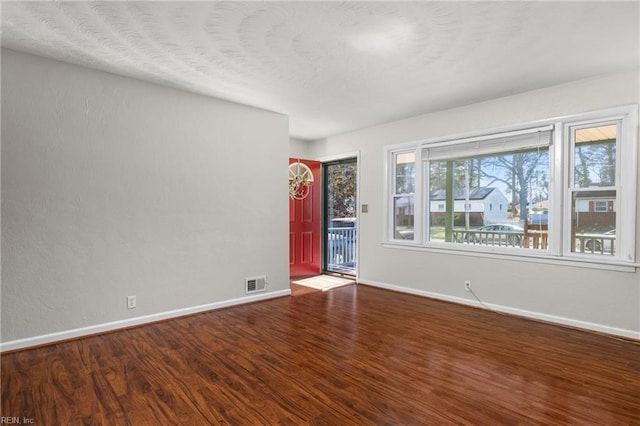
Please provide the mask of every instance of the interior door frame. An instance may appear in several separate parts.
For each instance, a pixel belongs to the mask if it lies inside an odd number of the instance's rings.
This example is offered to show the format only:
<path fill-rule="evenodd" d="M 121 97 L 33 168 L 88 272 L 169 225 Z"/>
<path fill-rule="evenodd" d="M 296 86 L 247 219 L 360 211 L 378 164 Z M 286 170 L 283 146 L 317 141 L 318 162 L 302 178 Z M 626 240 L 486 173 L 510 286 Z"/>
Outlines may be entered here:
<path fill-rule="evenodd" d="M 322 164 L 322 238 L 321 242 L 322 246 L 322 257 L 321 264 L 323 273 L 335 274 L 327 270 L 326 251 L 327 248 L 326 239 L 328 224 L 326 184 L 325 165 L 333 163 L 348 162 L 355 159 L 356 167 L 356 217 L 358 225 L 358 236 L 356 240 L 356 263 L 355 274 L 356 282 L 360 274 L 360 251 L 361 218 L 362 204 L 360 194 L 360 151 L 356 151 L 336 155 L 324 157 L 318 159 Z"/>

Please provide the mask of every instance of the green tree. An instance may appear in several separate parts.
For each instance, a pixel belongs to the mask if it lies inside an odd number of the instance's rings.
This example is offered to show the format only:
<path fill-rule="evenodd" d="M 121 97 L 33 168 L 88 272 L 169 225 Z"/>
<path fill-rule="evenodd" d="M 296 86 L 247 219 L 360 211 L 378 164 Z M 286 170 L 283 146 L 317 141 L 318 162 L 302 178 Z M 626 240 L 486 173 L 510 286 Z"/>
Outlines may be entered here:
<path fill-rule="evenodd" d="M 472 189 L 480 187 L 481 174 L 479 172 L 481 163 L 481 159 L 458 160 L 453 162 L 454 173 L 453 177 L 454 183 L 454 189 L 462 189 L 466 188 L 465 176 L 468 176 L 469 184 L 469 188 Z M 431 163 L 430 172 L 430 189 L 432 193 L 439 190 L 446 190 L 446 161 L 435 161 Z"/>
<path fill-rule="evenodd" d="M 357 209 L 356 202 L 356 178 L 357 174 L 356 163 L 343 163 L 328 166 L 327 171 L 328 205 L 330 218 L 340 218 L 355 217 Z"/>

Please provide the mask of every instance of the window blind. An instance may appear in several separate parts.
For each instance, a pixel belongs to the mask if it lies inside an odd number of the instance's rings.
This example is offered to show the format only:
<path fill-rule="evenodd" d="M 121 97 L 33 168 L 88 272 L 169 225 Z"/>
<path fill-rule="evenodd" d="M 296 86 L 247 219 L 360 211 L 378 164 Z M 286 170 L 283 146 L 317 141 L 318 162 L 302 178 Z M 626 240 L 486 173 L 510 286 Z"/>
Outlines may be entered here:
<path fill-rule="evenodd" d="M 471 138 L 432 143 L 423 146 L 423 157 L 431 161 L 436 161 L 450 159 L 455 159 L 480 156 L 506 152 L 533 149 L 550 146 L 553 132 L 553 125 L 544 127 L 535 128 Z"/>

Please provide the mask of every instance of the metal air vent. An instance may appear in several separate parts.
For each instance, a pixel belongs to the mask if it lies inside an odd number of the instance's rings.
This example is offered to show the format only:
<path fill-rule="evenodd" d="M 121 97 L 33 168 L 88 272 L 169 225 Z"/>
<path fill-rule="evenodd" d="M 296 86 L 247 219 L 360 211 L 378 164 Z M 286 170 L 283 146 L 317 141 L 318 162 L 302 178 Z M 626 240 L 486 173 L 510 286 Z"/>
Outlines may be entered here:
<path fill-rule="evenodd" d="M 266 281 L 266 276 L 257 276 L 255 277 L 247 277 L 245 280 L 245 290 L 247 294 L 266 291 L 267 282 Z"/>

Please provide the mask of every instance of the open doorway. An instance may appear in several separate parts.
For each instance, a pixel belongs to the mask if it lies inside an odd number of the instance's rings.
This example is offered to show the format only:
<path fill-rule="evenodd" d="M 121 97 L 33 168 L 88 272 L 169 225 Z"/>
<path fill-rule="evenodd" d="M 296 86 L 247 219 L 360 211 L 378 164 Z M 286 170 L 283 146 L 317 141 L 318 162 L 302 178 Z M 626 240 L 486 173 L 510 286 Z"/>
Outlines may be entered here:
<path fill-rule="evenodd" d="M 324 209 L 323 222 L 324 226 L 323 235 L 323 272 L 355 276 L 357 269 L 357 235 L 358 231 L 357 216 L 357 158 L 351 158 L 323 164 L 323 203 Z"/>

